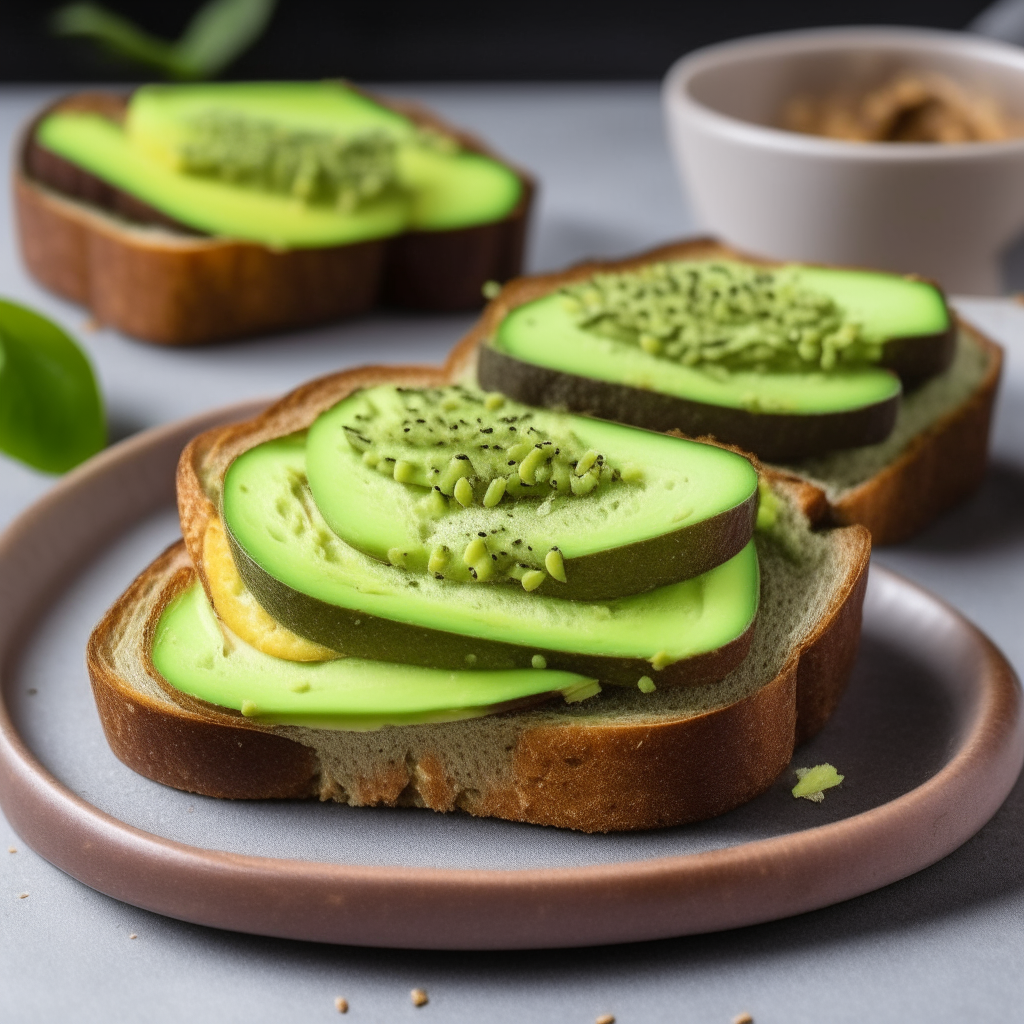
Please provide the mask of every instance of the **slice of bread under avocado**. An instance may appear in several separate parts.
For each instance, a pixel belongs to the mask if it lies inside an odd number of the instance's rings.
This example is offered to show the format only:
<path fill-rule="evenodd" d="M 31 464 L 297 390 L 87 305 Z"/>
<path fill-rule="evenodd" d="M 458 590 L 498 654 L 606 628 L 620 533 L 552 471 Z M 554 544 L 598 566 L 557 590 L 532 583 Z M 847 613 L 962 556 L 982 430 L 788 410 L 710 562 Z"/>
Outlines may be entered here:
<path fill-rule="evenodd" d="M 225 479 L 240 457 L 269 443 L 303 437 L 322 415 L 362 388 L 436 389 L 466 379 L 473 352 L 464 346 L 444 368 L 364 368 L 315 381 L 291 394 L 254 420 L 202 434 L 184 451 L 177 476 L 183 540 L 146 569 L 94 630 L 87 658 L 101 719 L 114 752 L 130 767 L 168 785 L 213 796 L 245 798 L 317 796 L 355 805 L 410 805 L 595 831 L 659 828 L 719 814 L 765 791 L 788 763 L 796 743 L 820 730 L 839 699 L 855 658 L 870 545 L 864 528 L 818 529 L 815 518 L 825 506 L 818 491 L 804 483 L 769 473 L 762 480 L 761 526 L 754 539 L 760 578 L 756 623 L 736 622 L 744 643 L 694 677 L 672 671 L 693 657 L 637 659 L 628 678 L 603 677 L 594 657 L 565 658 L 520 636 L 528 662 L 446 669 L 447 690 L 420 687 L 438 668 L 419 664 L 410 644 L 388 641 L 371 657 L 339 657 L 359 623 L 317 632 L 301 613 L 285 623 L 282 604 L 269 609 L 238 558 L 231 518 L 225 523 Z M 576 615 L 616 616 L 617 602 L 645 600 L 644 593 L 602 602 L 578 602 L 532 592 L 513 574 L 488 580 L 430 579 L 438 587 L 465 590 L 488 617 L 500 605 L 514 633 L 517 609 L 538 601 Z M 428 573 L 377 558 L 378 574 L 391 573 L 411 591 L 425 589 Z M 484 515 L 487 486 L 474 477 L 473 517 Z M 571 505 L 553 462 L 545 487 Z M 281 519 L 303 532 L 320 525 L 309 517 L 300 528 L 286 500 Z M 491 507 L 514 517 L 524 501 L 511 496 Z M 704 575 L 647 593 L 704 585 Z M 390 601 L 386 587 L 366 587 L 372 601 Z M 342 539 L 329 531 L 319 542 L 337 552 Z M 682 615 L 674 632 L 685 638 L 690 622 Z M 742 557 L 722 550 L 720 569 Z M 452 620 L 467 614 L 453 597 Z M 617 495 L 610 472 L 600 486 Z M 591 492 L 576 503 L 581 510 L 596 499 Z M 574 469 L 594 467 L 577 454 Z M 716 604 L 714 587 L 706 588 L 707 604 Z M 494 689 L 480 690 L 493 671 Z"/>
<path fill-rule="evenodd" d="M 827 497 L 834 522 L 866 524 L 877 545 L 905 540 L 979 485 L 986 469 L 989 426 L 1003 358 L 1000 347 L 948 311 L 940 289 L 923 280 L 867 271 L 776 264 L 750 257 L 705 238 L 666 246 L 625 261 L 581 264 L 562 273 L 516 280 L 505 287 L 464 342 L 479 347 L 477 374 L 480 384 L 532 404 L 570 410 L 690 436 L 713 436 L 741 447 L 820 488 Z"/>
<path fill-rule="evenodd" d="M 520 267 L 533 186 L 529 176 L 498 158 L 480 141 L 450 126 L 420 106 L 373 97 L 343 82 L 146 85 L 128 96 L 81 92 L 41 111 L 24 133 L 13 180 L 21 251 L 31 273 L 48 288 L 89 308 L 97 320 L 141 339 L 168 344 L 188 344 L 315 324 L 364 311 L 378 301 L 421 309 L 463 309 L 479 307 L 483 282 L 511 278 Z"/>

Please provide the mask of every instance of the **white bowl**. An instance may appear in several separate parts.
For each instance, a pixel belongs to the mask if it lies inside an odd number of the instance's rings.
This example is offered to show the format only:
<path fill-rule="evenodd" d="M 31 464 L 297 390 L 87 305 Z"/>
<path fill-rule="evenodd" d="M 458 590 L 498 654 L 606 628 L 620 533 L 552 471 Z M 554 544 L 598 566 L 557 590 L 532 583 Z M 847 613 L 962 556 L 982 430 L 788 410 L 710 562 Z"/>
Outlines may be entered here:
<path fill-rule="evenodd" d="M 1024 119 L 1024 49 L 972 35 L 928 30 L 889 28 L 841 28 L 773 34 L 708 47 L 682 58 L 671 68 L 663 83 L 663 101 L 670 143 L 688 193 L 705 228 L 734 246 L 775 258 L 875 267 L 930 276 L 955 293 L 996 294 L 1000 291 L 1000 255 L 1024 230 L 1024 140 L 952 144 L 848 142 L 798 134 L 773 127 L 786 100 L 798 93 L 818 93 L 839 87 L 868 88 L 904 69 L 942 72 L 968 88 L 991 96 L 1012 116 Z"/>

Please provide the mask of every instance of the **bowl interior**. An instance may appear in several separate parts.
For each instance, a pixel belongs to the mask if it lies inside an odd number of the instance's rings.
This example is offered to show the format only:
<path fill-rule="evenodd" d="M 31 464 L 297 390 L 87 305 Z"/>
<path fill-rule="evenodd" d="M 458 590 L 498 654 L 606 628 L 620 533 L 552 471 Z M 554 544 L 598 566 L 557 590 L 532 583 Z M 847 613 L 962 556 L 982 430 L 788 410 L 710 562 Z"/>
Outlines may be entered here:
<path fill-rule="evenodd" d="M 692 100 L 720 114 L 762 126 L 777 127 L 785 103 L 796 94 L 819 95 L 836 91 L 862 92 L 879 85 L 899 72 L 939 72 L 972 92 L 994 99 L 1007 115 L 1024 118 L 1024 51 L 964 34 L 942 33 L 904 33 L 897 31 L 841 30 L 824 33 L 796 33 L 750 40 L 713 49 L 695 57 L 690 74 L 683 77 L 683 91 Z"/>

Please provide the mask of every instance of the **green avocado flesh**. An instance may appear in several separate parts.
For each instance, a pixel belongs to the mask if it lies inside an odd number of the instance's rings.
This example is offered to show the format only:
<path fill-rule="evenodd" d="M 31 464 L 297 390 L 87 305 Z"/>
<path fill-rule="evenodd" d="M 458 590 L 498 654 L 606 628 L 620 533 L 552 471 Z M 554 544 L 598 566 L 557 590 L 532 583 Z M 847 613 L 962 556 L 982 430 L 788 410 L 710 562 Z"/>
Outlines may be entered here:
<path fill-rule="evenodd" d="M 805 266 L 797 269 L 798 278 L 805 287 L 829 296 L 840 307 L 846 319 L 860 325 L 862 338 L 878 343 L 884 343 L 890 339 L 941 334 L 950 328 L 950 315 L 940 290 L 928 282 L 880 272 L 837 269 Z"/>
<path fill-rule="evenodd" d="M 557 371 L 661 393 L 701 403 L 763 413 L 817 414 L 864 407 L 892 400 L 901 393 L 900 381 L 893 373 L 874 365 L 830 371 L 762 372 L 752 369 L 727 371 L 701 365 L 691 366 L 649 353 L 630 341 L 619 340 L 579 327 L 564 295 L 553 293 L 514 309 L 501 323 L 490 345 L 516 360 Z"/>
<path fill-rule="evenodd" d="M 752 541 L 726 562 L 697 577 L 648 592 L 601 603 L 562 600 L 542 593 L 527 594 L 519 587 L 466 584 L 411 572 L 379 561 L 346 544 L 328 527 L 307 485 L 305 437 L 298 435 L 266 442 L 233 461 L 224 480 L 223 515 L 240 574 L 259 602 L 280 622 L 297 632 L 344 654 L 444 667 L 527 667 L 539 653 L 550 666 L 581 670 L 604 681 L 634 685 L 642 673 L 713 653 L 747 636 L 756 615 L 759 592 L 757 556 Z"/>
<path fill-rule="evenodd" d="M 594 681 L 572 673 L 541 669 L 498 671 L 466 670 L 451 671 L 352 658 L 316 663 L 291 662 L 260 652 L 222 630 L 201 586 L 197 581 L 170 602 L 157 623 L 151 654 L 153 664 L 171 686 L 202 701 L 238 711 L 259 722 L 345 730 L 372 730 L 388 725 L 446 722 L 476 717 L 560 694 L 570 703 L 587 698 L 600 690 Z"/>
<path fill-rule="evenodd" d="M 465 387 L 424 390 L 378 387 L 360 391 L 320 416 L 309 430 L 306 448 L 306 473 L 312 498 L 331 531 L 356 549 L 414 572 L 465 583 L 512 582 L 554 597 L 603 600 L 648 590 L 702 573 L 736 554 L 751 539 L 756 511 L 757 475 L 749 461 L 727 450 L 593 419 L 537 410 Z M 256 449 L 238 461 L 262 458 Z"/>
<path fill-rule="evenodd" d="M 66 110 L 47 115 L 35 130 L 40 145 L 187 226 L 214 235 L 254 241 L 278 247 L 316 247 L 346 244 L 416 230 L 448 230 L 493 222 L 509 215 L 520 199 L 522 184 L 512 170 L 495 160 L 460 149 L 455 140 L 419 129 L 408 119 L 341 84 L 326 82 L 145 86 L 132 95 L 124 127 L 94 113 Z"/>

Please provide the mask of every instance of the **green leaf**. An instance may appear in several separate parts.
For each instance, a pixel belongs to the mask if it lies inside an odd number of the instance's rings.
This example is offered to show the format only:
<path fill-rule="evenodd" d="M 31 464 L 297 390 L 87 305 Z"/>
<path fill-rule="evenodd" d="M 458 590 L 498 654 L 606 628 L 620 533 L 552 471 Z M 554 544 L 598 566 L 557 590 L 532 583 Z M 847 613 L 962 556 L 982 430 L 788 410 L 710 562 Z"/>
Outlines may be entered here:
<path fill-rule="evenodd" d="M 155 69 L 167 77 L 177 79 L 209 78 L 220 72 L 254 42 L 266 28 L 275 6 L 275 0 L 209 0 L 193 17 L 179 40 L 171 43 L 153 35 L 99 4 L 85 2 L 69 4 L 57 10 L 51 20 L 51 28 L 58 35 L 92 39 L 108 52 L 123 59 Z"/>
<path fill-rule="evenodd" d="M 202 77 L 214 77 L 257 40 L 266 28 L 275 7 L 275 0 L 210 0 L 193 17 L 174 49 L 177 58 L 182 65 L 196 68 Z"/>
<path fill-rule="evenodd" d="M 151 67 L 172 78 L 199 78 L 198 70 L 182 63 L 174 45 L 144 31 L 126 19 L 98 4 L 84 2 L 71 4 L 56 10 L 50 22 L 54 32 L 59 35 L 92 39 L 108 52 L 131 62 Z"/>
<path fill-rule="evenodd" d="M 71 338 L 49 320 L 17 304 L 0 300 L 0 450 L 36 468 L 53 473 L 64 472 L 102 449 L 106 442 L 105 418 L 95 379 L 88 360 Z"/>

